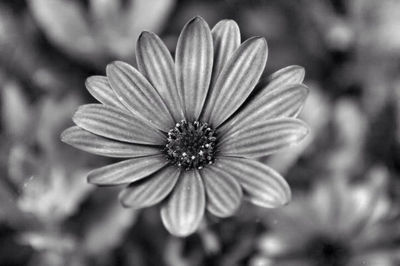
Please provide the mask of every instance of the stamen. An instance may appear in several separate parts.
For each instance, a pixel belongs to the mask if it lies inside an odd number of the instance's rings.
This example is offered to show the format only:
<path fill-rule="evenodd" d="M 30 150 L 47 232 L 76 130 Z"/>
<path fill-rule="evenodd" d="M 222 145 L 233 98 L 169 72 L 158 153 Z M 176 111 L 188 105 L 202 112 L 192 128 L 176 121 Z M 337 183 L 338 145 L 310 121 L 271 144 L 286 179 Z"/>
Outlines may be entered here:
<path fill-rule="evenodd" d="M 215 150 L 217 138 L 214 130 L 207 124 L 199 121 L 189 122 L 182 120 L 175 125 L 168 133 L 167 140 L 164 151 L 169 161 L 179 167 L 189 170 L 194 168 L 201 169 L 205 166 L 213 163 L 215 155 Z"/>

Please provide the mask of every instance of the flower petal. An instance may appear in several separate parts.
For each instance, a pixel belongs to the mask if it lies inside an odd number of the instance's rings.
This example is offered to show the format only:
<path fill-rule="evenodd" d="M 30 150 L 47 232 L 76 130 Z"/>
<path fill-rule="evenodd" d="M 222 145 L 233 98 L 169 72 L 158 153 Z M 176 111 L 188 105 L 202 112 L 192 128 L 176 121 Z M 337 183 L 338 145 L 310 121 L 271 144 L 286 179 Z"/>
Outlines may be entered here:
<path fill-rule="evenodd" d="M 156 34 L 149 32 L 142 32 L 138 40 L 136 50 L 136 55 L 138 66 L 138 68 L 158 92 L 161 96 L 168 108 L 175 121 L 179 121 L 184 118 L 181 98 L 176 83 L 173 59 L 168 49 L 162 41 Z"/>
<path fill-rule="evenodd" d="M 243 128 L 250 126 L 258 121 L 281 117 L 295 117 L 301 110 L 308 95 L 309 90 L 306 86 L 299 84 L 295 85 L 291 85 L 273 90 L 260 97 L 256 98 L 253 102 L 248 105 L 230 120 L 225 123 L 218 129 L 218 133 L 221 139 L 224 136 Z"/>
<path fill-rule="evenodd" d="M 213 49 L 212 36 L 209 28 L 206 22 L 201 17 L 196 17 L 187 23 L 184 27 L 179 37 L 176 50 L 176 72 L 177 86 L 180 91 L 185 112 L 186 119 L 190 121 L 197 120 L 200 115 L 207 93 L 211 78 L 213 62 Z"/>
<path fill-rule="evenodd" d="M 309 132 L 308 126 L 303 122 L 297 119 L 291 118 L 278 118 L 271 120 L 262 120 L 248 126 L 230 134 L 225 136 L 218 145 L 219 146 L 218 150 L 223 155 L 248 157 L 248 158 L 265 156 L 276 152 L 282 149 L 298 142 L 304 138 Z"/>
<path fill-rule="evenodd" d="M 305 71 L 303 67 L 295 65 L 293 65 L 281 69 L 273 73 L 268 79 L 268 85 L 263 89 L 262 90 L 259 96 L 261 96 L 265 94 L 275 90 L 279 88 L 287 86 L 287 85 L 300 84 L 303 82 L 305 75 Z"/>
<path fill-rule="evenodd" d="M 213 41 L 214 51 L 214 62 L 211 83 L 210 87 L 212 87 L 216 80 L 221 70 L 228 62 L 233 53 L 240 45 L 241 39 L 240 32 L 239 28 L 237 24 L 234 20 L 222 20 L 216 24 L 212 30 Z"/>
<path fill-rule="evenodd" d="M 153 155 L 155 156 L 150 156 L 134 158 L 129 160 L 126 160 L 116 163 L 92 170 L 88 175 L 88 182 L 93 184 L 102 185 L 116 185 L 129 183 L 137 181 L 150 175 L 165 166 L 168 162 L 163 155 Z"/>
<path fill-rule="evenodd" d="M 62 141 L 77 148 L 94 154 L 111 157 L 124 158 L 142 157 L 143 156 L 161 154 L 160 148 L 154 146 L 133 144 L 116 141 L 99 136 L 82 129 L 76 126 L 74 126 L 65 130 L 61 135 Z"/>
<path fill-rule="evenodd" d="M 136 116 L 125 113 L 122 110 L 100 104 L 88 104 L 80 107 L 73 117 L 73 121 L 80 127 L 94 134 L 113 139 L 133 143 L 143 144 L 162 145 L 165 140 L 165 136 L 159 131 L 151 127 L 144 121 Z"/>
<path fill-rule="evenodd" d="M 118 96 L 121 102 L 131 111 L 135 114 L 142 117 L 147 121 L 156 127 L 161 130 L 167 131 L 174 125 L 174 121 L 167 107 L 158 93 L 140 72 L 128 64 L 120 61 L 116 61 L 108 65 L 106 71 L 111 86 Z"/>
<path fill-rule="evenodd" d="M 108 78 L 104 76 L 92 76 L 88 78 L 87 77 L 85 84 L 86 87 L 90 94 L 101 103 L 105 105 L 122 109 L 126 110 L 125 106 L 120 102 L 117 96 L 111 87 L 108 81 Z"/>
<path fill-rule="evenodd" d="M 120 194 L 120 200 L 123 206 L 131 208 L 143 208 L 151 206 L 156 204 L 163 200 L 173 189 L 177 181 L 181 171 L 178 167 L 166 167 L 164 168 L 145 179 L 131 184 L 123 190 Z"/>
<path fill-rule="evenodd" d="M 161 214 L 162 220 L 166 228 L 171 234 L 182 237 L 193 233 L 198 227 L 203 217 L 205 208 L 205 194 L 203 182 L 198 171 L 196 170 L 193 170 L 184 172 L 179 181 L 171 196 L 161 210 Z"/>
<path fill-rule="evenodd" d="M 200 171 L 201 175 L 203 179 L 206 191 L 207 199 L 207 210 L 214 215 L 218 217 L 227 217 L 232 215 L 239 207 L 241 202 L 242 196 L 242 189 L 240 185 L 237 180 L 232 177 L 229 173 L 222 171 L 211 166 L 212 167 L 206 167 Z"/>
<path fill-rule="evenodd" d="M 274 208 L 286 204 L 290 201 L 291 195 L 290 187 L 288 185 L 281 175 L 271 168 L 257 161 L 243 158 L 225 157 L 221 157 L 214 163 L 213 167 L 234 177 L 240 183 L 243 188 L 244 192 L 248 197 L 251 202 L 257 205 L 268 208 Z"/>
<path fill-rule="evenodd" d="M 266 64 L 268 52 L 267 44 L 264 38 L 256 37 L 247 40 L 234 52 L 229 61 L 221 71 L 216 82 L 214 87 L 210 91 L 202 115 L 202 120 L 209 122 L 213 127 L 217 127 L 236 111 L 239 107 L 247 98 L 252 91 L 259 80 Z"/>

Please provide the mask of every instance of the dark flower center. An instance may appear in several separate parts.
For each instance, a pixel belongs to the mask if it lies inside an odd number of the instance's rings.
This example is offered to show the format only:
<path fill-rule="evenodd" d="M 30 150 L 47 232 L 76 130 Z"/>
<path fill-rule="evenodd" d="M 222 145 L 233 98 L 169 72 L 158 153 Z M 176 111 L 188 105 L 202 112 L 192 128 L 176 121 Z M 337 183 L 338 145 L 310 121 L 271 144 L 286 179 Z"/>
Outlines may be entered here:
<path fill-rule="evenodd" d="M 199 121 L 189 122 L 183 120 L 176 124 L 168 133 L 167 142 L 165 146 L 165 151 L 171 163 L 187 170 L 194 168 L 200 169 L 209 164 L 213 163 L 215 155 L 216 143 L 217 140 L 215 132 L 208 124 Z"/>

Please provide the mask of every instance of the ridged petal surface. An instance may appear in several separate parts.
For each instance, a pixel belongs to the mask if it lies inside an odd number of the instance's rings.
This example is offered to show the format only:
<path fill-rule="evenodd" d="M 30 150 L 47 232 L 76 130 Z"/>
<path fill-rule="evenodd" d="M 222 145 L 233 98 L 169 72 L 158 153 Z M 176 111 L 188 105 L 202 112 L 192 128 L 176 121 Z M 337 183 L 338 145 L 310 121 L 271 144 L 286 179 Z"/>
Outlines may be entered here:
<path fill-rule="evenodd" d="M 214 49 L 214 62 L 211 83 L 210 88 L 216 82 L 218 75 L 223 67 L 227 64 L 234 51 L 240 46 L 241 39 L 240 32 L 239 28 L 236 22 L 232 20 L 222 20 L 216 24 L 211 31 L 212 33 Z"/>
<path fill-rule="evenodd" d="M 170 197 L 162 208 L 161 213 L 162 220 L 166 228 L 171 234 L 182 237 L 186 236 L 194 232 L 198 227 L 203 217 L 205 209 L 205 194 L 203 182 L 199 173 L 197 170 L 184 171 L 178 182 Z"/>
<path fill-rule="evenodd" d="M 250 126 L 258 121 L 266 120 L 279 117 L 295 117 L 302 108 L 307 97 L 309 91 L 307 87 L 298 83 L 297 85 L 291 85 L 282 87 L 274 90 L 262 96 L 256 98 L 252 103 L 248 105 L 231 119 L 221 126 L 218 131 L 220 138 L 231 133 L 246 127 Z"/>
<path fill-rule="evenodd" d="M 257 205 L 268 208 L 274 208 L 288 203 L 291 198 L 291 193 L 288 185 L 281 175 L 271 168 L 257 161 L 243 158 L 225 157 L 220 157 L 213 166 L 221 171 L 231 175 L 241 184 L 245 194 L 251 202 Z"/>
<path fill-rule="evenodd" d="M 106 76 L 92 76 L 88 78 L 87 77 L 85 84 L 86 87 L 90 94 L 101 103 L 105 104 L 105 105 L 122 109 L 126 109 L 124 105 L 120 102 L 117 96 L 111 87 Z"/>
<path fill-rule="evenodd" d="M 138 68 L 158 92 L 161 96 L 176 122 L 184 119 L 183 108 L 180 95 L 176 83 L 174 65 L 173 59 L 168 49 L 162 41 L 156 34 L 149 32 L 143 32 L 138 39 L 136 50 L 136 59 L 137 57 Z"/>
<path fill-rule="evenodd" d="M 178 40 L 175 59 L 176 65 L 176 73 L 177 85 L 182 97 L 182 102 L 184 107 L 186 119 L 190 121 L 197 120 L 200 114 L 207 95 L 211 77 L 213 64 L 213 42 L 211 32 L 206 22 L 201 17 L 196 17 L 187 23 L 183 29 Z"/>
<path fill-rule="evenodd" d="M 142 117 L 147 121 L 156 127 L 161 130 L 168 131 L 175 123 L 167 107 L 158 92 L 140 72 L 128 64 L 120 61 L 117 61 L 107 66 L 107 76 L 111 86 L 118 96 L 121 102 L 124 103 L 127 108 L 135 114 Z"/>
<path fill-rule="evenodd" d="M 214 86 L 210 91 L 203 111 L 202 120 L 209 122 L 215 128 L 223 122 L 239 108 L 241 104 L 245 101 L 254 88 L 262 74 L 267 60 L 268 52 L 267 44 L 264 38 L 256 37 L 247 40 L 234 52 L 229 61 L 221 71 Z"/>
<path fill-rule="evenodd" d="M 162 145 L 165 140 L 165 136 L 159 131 L 157 129 L 153 128 L 146 122 L 132 114 L 129 114 L 119 109 L 101 104 L 88 104 L 80 107 L 72 118 L 75 124 L 84 129 L 92 133 L 108 138 L 132 143 L 143 144 Z"/>
<path fill-rule="evenodd" d="M 218 217 L 227 217 L 233 215 L 235 211 L 239 208 L 242 198 L 242 189 L 240 185 L 237 180 L 232 177 L 229 173 L 225 172 L 210 166 L 211 167 L 206 167 L 200 172 L 204 182 L 206 192 L 207 200 L 207 210 L 214 215 Z"/>
<path fill-rule="evenodd" d="M 134 158 L 129 160 L 126 160 L 116 163 L 92 170 L 88 175 L 88 182 L 93 184 L 102 185 L 117 185 L 129 183 L 137 181 L 150 175 L 165 166 L 169 162 L 165 159 L 165 155 L 153 155 L 155 156 L 150 156 Z"/>
<path fill-rule="evenodd" d="M 120 200 L 123 206 L 131 208 L 143 208 L 151 206 L 156 204 L 163 200 L 173 189 L 179 177 L 180 173 L 180 169 L 174 166 L 166 167 L 162 169 L 143 180 L 138 181 L 131 184 L 123 190 L 120 194 Z"/>
<path fill-rule="evenodd" d="M 309 132 L 308 126 L 303 122 L 299 120 L 291 118 L 276 118 L 278 119 L 260 121 L 225 136 L 218 145 L 219 152 L 223 155 L 246 157 L 249 158 L 266 156 L 296 143 L 303 139 Z"/>
<path fill-rule="evenodd" d="M 264 94 L 279 88 L 287 86 L 287 85 L 300 84 L 303 82 L 305 75 L 305 71 L 303 67 L 295 65 L 293 65 L 281 69 L 273 73 L 268 79 L 269 80 L 268 85 L 263 88 L 260 94 L 261 97 Z"/>
<path fill-rule="evenodd" d="M 62 141 L 79 149 L 95 154 L 109 157 L 124 158 L 142 157 L 143 156 L 161 154 L 161 148 L 147 145 L 142 145 L 127 143 L 116 141 L 99 136 L 82 129 L 76 126 L 74 126 L 65 130 L 61 135 Z"/>

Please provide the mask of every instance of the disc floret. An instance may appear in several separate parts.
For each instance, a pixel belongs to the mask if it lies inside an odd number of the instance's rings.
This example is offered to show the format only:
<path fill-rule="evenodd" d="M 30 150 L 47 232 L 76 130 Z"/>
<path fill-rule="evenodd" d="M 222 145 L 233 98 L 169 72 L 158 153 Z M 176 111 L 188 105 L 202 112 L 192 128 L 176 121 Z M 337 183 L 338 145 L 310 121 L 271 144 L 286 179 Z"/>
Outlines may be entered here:
<path fill-rule="evenodd" d="M 175 127 L 169 130 L 165 147 L 166 154 L 171 163 L 179 167 L 189 170 L 193 168 L 202 169 L 205 165 L 212 164 L 215 158 L 215 154 L 216 142 L 217 140 L 215 131 L 206 123 L 198 121 L 188 122 L 185 119 L 175 124 Z"/>

